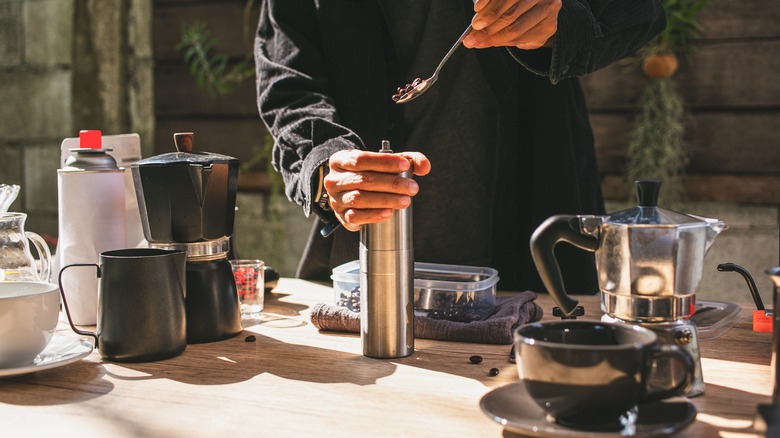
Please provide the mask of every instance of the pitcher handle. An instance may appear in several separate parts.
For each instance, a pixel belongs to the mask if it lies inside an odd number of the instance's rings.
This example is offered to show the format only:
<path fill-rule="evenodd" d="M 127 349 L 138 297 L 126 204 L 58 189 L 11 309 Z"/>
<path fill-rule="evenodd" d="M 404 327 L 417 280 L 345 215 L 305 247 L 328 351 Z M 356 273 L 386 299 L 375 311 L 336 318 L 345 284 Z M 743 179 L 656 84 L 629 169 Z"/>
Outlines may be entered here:
<path fill-rule="evenodd" d="M 44 282 L 50 282 L 51 266 L 51 253 L 48 247 L 48 245 L 41 236 L 36 233 L 29 231 L 25 232 L 26 237 L 30 240 L 38 253 L 40 261 L 40 266 L 36 270 L 40 280 Z"/>
<path fill-rule="evenodd" d="M 83 264 L 71 264 L 64 267 L 61 270 L 58 277 L 58 281 L 60 292 L 63 302 L 64 307 L 69 324 L 74 332 L 80 335 L 93 337 L 95 340 L 95 348 L 98 348 L 98 338 L 97 333 L 79 329 L 75 325 L 72 320 L 67 302 L 64 288 L 62 280 L 63 275 L 66 269 L 74 267 L 96 267 L 98 279 L 101 275 L 100 265 L 92 263 L 85 263 Z"/>
<path fill-rule="evenodd" d="M 530 240 L 531 254 L 536 267 L 547 290 L 560 307 L 563 317 L 570 317 L 576 315 L 578 300 L 569 296 L 566 292 L 560 268 L 554 252 L 555 246 L 560 242 L 566 242 L 584 250 L 594 252 L 598 247 L 599 243 L 595 237 L 583 234 L 579 230 L 579 216 L 567 215 L 556 215 L 545 220 L 534 232 Z"/>
<path fill-rule="evenodd" d="M 691 355 L 685 350 L 675 345 L 658 344 L 654 347 L 653 358 L 653 362 L 663 359 L 670 359 L 678 361 L 682 364 L 685 371 L 684 377 L 673 388 L 656 391 L 648 391 L 643 394 L 642 401 L 647 402 L 662 400 L 677 395 L 681 394 L 689 389 L 693 381 L 693 375 L 695 367 L 695 362 Z"/>

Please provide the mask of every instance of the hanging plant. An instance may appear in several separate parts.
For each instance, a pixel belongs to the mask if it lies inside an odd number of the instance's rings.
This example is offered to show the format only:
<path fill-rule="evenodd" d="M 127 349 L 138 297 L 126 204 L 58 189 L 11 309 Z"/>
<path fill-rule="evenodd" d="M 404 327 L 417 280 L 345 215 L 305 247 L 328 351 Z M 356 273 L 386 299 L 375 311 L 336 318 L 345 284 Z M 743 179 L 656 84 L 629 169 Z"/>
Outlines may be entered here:
<path fill-rule="evenodd" d="M 684 142 L 684 103 L 673 76 L 678 69 L 680 58 L 687 62 L 695 49 L 695 41 L 699 36 L 701 28 L 696 16 L 710 0 L 664 0 L 664 6 L 667 18 L 667 25 L 664 31 L 640 51 L 642 72 L 647 79 L 647 84 L 640 99 L 638 111 L 628 149 L 628 167 L 627 172 L 629 180 L 642 179 L 658 179 L 665 182 L 661 195 L 676 200 L 679 196 L 679 181 L 690 158 L 689 152 Z"/>

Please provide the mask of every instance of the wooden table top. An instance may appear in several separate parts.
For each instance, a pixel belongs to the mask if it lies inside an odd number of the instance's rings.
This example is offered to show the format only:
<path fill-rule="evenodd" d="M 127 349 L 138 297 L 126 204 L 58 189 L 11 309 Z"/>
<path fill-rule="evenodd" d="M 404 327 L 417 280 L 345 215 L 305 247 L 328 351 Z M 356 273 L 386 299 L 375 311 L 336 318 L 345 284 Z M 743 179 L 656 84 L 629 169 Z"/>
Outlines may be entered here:
<path fill-rule="evenodd" d="M 333 302 L 332 288 L 300 280 L 283 278 L 267 298 L 264 320 L 228 341 L 188 346 L 183 355 L 161 362 L 133 364 L 103 362 L 96 351 L 81 361 L 50 370 L 0 380 L 0 422 L 3 436 L 74 436 L 83 437 L 166 436 L 226 436 L 230 434 L 258 436 L 469 436 L 478 437 L 510 435 L 480 411 L 479 400 L 491 390 L 518 381 L 515 365 L 508 361 L 510 346 L 415 340 L 415 354 L 404 359 L 382 360 L 363 357 L 359 334 L 319 333 L 309 322 L 309 308 L 319 302 Z M 751 332 L 750 312 L 744 310 L 739 324 L 717 340 L 700 342 L 706 393 L 691 400 L 698 410 L 697 421 L 677 435 L 682 436 L 755 436 L 752 424 L 757 404 L 770 402 L 770 375 L 771 335 Z M 552 299 L 543 294 L 537 300 L 545 310 L 545 319 L 551 318 Z M 583 297 L 587 309 L 598 309 L 597 297 Z M 468 362 L 471 355 L 481 355 L 485 360 L 477 365 Z M 489 376 L 490 368 L 499 368 L 500 375 Z M 256 342 L 244 341 L 249 334 L 256 334 Z"/>

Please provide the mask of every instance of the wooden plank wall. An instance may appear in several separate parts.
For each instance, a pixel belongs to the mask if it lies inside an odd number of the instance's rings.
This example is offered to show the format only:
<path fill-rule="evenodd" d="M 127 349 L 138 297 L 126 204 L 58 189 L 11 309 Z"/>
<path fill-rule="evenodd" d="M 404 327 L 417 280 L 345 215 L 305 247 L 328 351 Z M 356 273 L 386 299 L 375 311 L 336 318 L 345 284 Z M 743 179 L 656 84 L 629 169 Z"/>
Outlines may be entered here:
<path fill-rule="evenodd" d="M 780 120 L 780 1 L 752 0 L 713 0 L 700 16 L 704 31 L 697 51 L 688 64 L 683 63 L 676 77 L 689 111 L 686 139 L 693 153 L 684 182 L 685 198 L 689 200 L 765 204 L 780 204 L 780 141 L 776 133 Z M 238 61 L 250 54 L 257 13 L 255 6 L 246 17 L 244 0 L 154 0 L 155 93 L 157 118 L 156 151 L 160 153 L 172 150 L 172 132 L 191 130 L 196 131 L 196 149 L 221 152 L 247 161 L 253 149 L 262 145 L 263 131 L 256 109 L 254 81 L 247 81 L 234 93 L 214 99 L 198 89 L 175 47 L 180 39 L 182 25 L 206 20 L 218 40 L 216 51 Z M 620 200 L 629 198 L 630 187 L 623 177 L 626 160 L 626 149 L 637 102 L 645 83 L 641 74 L 617 64 L 582 79 L 590 107 L 606 199 Z M 253 172 L 242 174 L 242 190 L 268 190 L 268 183 L 261 164 Z"/>
<path fill-rule="evenodd" d="M 692 156 L 683 183 L 686 198 L 693 201 L 710 201 L 767 204 L 780 204 L 780 138 L 777 134 L 780 123 L 780 8 L 780 2 L 760 0 L 713 0 L 699 17 L 704 30 L 697 51 L 688 64 L 683 62 L 676 77 L 688 110 L 686 143 L 691 147 Z M 589 102 L 605 196 L 609 199 L 628 199 L 630 187 L 622 176 L 625 170 L 627 146 L 637 102 L 646 82 L 640 73 L 627 71 L 625 66 L 613 65 L 584 79 L 583 84 Z"/>
<path fill-rule="evenodd" d="M 156 120 L 155 147 L 156 154 L 173 151 L 172 133 L 183 131 L 194 131 L 196 135 L 195 150 L 217 152 L 236 157 L 243 163 L 249 160 L 256 149 L 262 147 L 265 129 L 258 115 L 255 96 L 255 84 L 253 80 L 244 81 L 234 92 L 222 96 L 212 97 L 198 87 L 183 60 L 183 53 L 175 48 L 181 39 L 181 27 L 198 22 L 206 22 L 217 42 L 213 52 L 230 57 L 232 63 L 239 62 L 252 54 L 253 39 L 258 17 L 258 6 L 245 11 L 246 0 L 155 0 L 153 14 L 153 42 L 155 54 L 155 98 Z M 259 163 L 249 172 L 241 172 L 239 182 L 242 191 L 269 191 L 269 185 L 264 163 Z"/>

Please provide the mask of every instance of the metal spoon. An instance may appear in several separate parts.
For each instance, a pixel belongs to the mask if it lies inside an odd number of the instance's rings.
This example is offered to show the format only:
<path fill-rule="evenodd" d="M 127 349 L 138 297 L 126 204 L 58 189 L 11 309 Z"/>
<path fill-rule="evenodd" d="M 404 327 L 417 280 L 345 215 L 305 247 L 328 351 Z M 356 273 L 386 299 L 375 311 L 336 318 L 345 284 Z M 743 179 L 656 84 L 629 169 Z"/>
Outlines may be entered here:
<path fill-rule="evenodd" d="M 438 78 L 440 70 L 452 55 L 456 49 L 460 46 L 462 41 L 473 28 L 470 24 L 440 62 L 430 78 L 422 80 L 418 78 L 412 83 L 403 88 L 399 88 L 398 93 L 391 98 L 397 103 L 400 104 L 406 103 L 420 96 L 434 84 Z"/>

